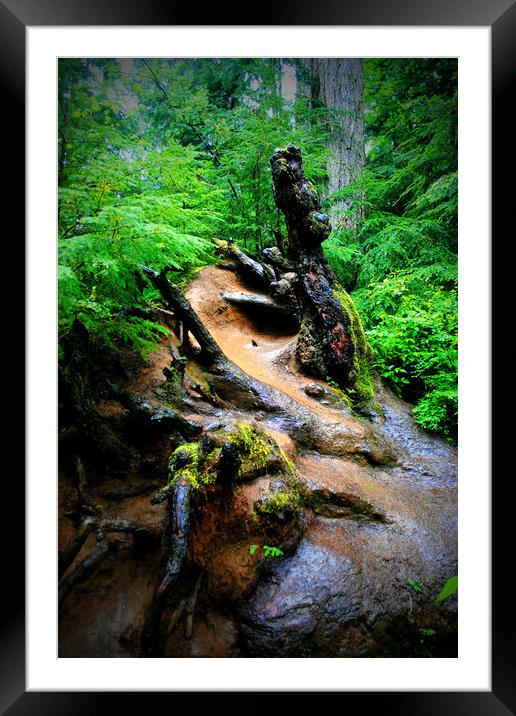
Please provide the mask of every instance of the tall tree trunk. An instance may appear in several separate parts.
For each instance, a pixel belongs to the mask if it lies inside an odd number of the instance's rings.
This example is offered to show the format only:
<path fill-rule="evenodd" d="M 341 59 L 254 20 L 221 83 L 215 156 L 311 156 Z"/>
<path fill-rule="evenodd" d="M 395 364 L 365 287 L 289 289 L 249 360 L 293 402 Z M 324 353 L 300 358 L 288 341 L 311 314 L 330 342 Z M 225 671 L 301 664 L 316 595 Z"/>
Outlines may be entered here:
<path fill-rule="evenodd" d="M 363 170 L 365 157 L 364 140 L 364 120 L 362 60 L 358 58 L 314 58 L 303 61 L 304 68 L 310 71 L 316 81 L 311 83 L 299 82 L 305 93 L 311 92 L 312 100 L 319 102 L 330 110 L 331 129 L 328 148 L 329 158 L 327 163 L 328 179 L 327 191 L 328 195 L 353 183 Z M 328 210 L 333 228 L 355 227 L 361 213 L 361 209 L 351 215 L 344 213 L 349 209 L 353 199 L 347 197 L 336 200 Z"/>

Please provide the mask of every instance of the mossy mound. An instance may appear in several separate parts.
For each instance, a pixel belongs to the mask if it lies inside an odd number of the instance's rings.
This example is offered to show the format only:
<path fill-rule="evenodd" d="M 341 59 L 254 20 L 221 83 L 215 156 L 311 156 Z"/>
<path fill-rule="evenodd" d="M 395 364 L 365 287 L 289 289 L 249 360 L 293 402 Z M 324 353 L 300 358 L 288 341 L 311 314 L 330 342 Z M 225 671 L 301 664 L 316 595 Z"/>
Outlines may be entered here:
<path fill-rule="evenodd" d="M 297 512 L 304 506 L 304 495 L 299 485 L 298 481 L 288 480 L 280 490 L 271 494 L 265 499 L 257 504 L 256 511 L 262 514 L 275 515 L 279 513 L 290 513 Z"/>

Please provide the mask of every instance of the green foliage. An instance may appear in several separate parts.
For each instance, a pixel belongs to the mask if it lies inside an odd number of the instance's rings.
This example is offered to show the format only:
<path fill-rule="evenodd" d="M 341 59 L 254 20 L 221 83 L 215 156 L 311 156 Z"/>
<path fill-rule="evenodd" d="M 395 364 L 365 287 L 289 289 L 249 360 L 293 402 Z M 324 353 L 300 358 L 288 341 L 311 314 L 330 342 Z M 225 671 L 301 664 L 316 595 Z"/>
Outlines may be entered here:
<path fill-rule="evenodd" d="M 267 558 L 280 557 L 284 555 L 283 551 L 279 548 L 273 546 L 263 545 L 263 549 L 264 557 Z"/>
<path fill-rule="evenodd" d="M 153 348 L 164 328 L 139 314 L 156 293 L 141 280 L 137 270 L 140 263 L 148 264 L 157 269 L 169 266 L 183 275 L 213 259 L 210 238 L 221 224 L 220 191 L 208 182 L 204 163 L 195 149 L 170 140 L 165 147 L 156 144 L 156 133 L 146 125 L 139 106 L 132 104 L 118 72 L 118 63 L 62 60 L 60 64 L 59 131 L 59 330 L 61 338 L 69 331 L 75 319 L 80 320 L 92 336 L 110 344 L 123 342 L 143 353 Z"/>
<path fill-rule="evenodd" d="M 276 558 L 284 556 L 283 551 L 279 548 L 274 546 L 265 545 L 261 546 L 262 556 L 266 559 Z M 254 544 L 249 546 L 249 552 L 252 556 L 256 553 L 259 548 L 259 545 Z"/>
<path fill-rule="evenodd" d="M 443 588 L 440 593 L 436 599 L 436 603 L 439 604 L 446 599 L 454 594 L 458 591 L 458 576 L 453 576 L 447 580 Z"/>
<path fill-rule="evenodd" d="M 59 134 L 58 157 L 59 195 L 59 332 L 62 339 L 77 319 L 83 323 L 92 337 L 112 345 L 123 342 L 143 353 L 154 348 L 162 330 L 158 324 L 141 315 L 141 311 L 157 294 L 136 275 L 139 263 L 159 270 L 167 265 L 176 271 L 175 281 L 184 281 L 193 270 L 214 260 L 212 237 L 233 238 L 252 255 L 275 243 L 273 231 L 282 228 L 284 220 L 274 205 L 268 159 L 277 145 L 290 141 L 299 144 L 305 152 L 307 169 L 314 181 L 325 181 L 325 128 L 311 127 L 311 109 L 305 100 L 293 106 L 285 102 L 277 93 L 278 63 L 271 59 L 97 60 L 64 59 L 59 62 Z"/>
<path fill-rule="evenodd" d="M 413 591 L 417 593 L 422 593 L 423 591 L 423 585 L 420 580 L 415 580 L 409 577 L 408 579 L 407 577 L 407 586 Z"/>
<path fill-rule="evenodd" d="M 374 351 L 377 370 L 382 377 L 386 378 L 400 395 L 417 402 L 413 412 L 418 422 L 427 429 L 441 432 L 450 437 L 455 437 L 458 407 L 457 379 L 458 359 L 456 268 L 435 265 L 414 270 L 393 272 L 388 278 L 355 293 L 355 300 L 367 327 L 366 334 Z"/>
<path fill-rule="evenodd" d="M 455 438 L 457 422 L 457 64 L 455 59 L 370 59 L 364 61 L 367 154 L 364 175 L 339 193 L 359 197 L 359 204 L 349 210 L 362 217 L 356 227 L 333 233 L 325 248 L 327 258 L 342 284 L 351 291 L 366 330 L 366 335 L 375 354 L 377 370 L 402 397 L 415 403 L 414 416 L 423 427 Z"/>
<path fill-rule="evenodd" d="M 336 230 L 331 233 L 329 238 L 324 244 L 324 251 L 329 263 L 339 280 L 342 286 L 348 291 L 352 291 L 355 287 L 358 275 L 363 258 L 363 254 L 362 247 L 353 233 L 345 230 Z"/>
<path fill-rule="evenodd" d="M 420 628 L 419 631 L 422 637 L 430 637 L 435 636 L 437 632 L 432 628 Z"/>
<path fill-rule="evenodd" d="M 277 66 L 275 60 L 256 60 L 253 67 L 246 66 L 249 81 L 231 112 L 212 105 L 205 119 L 205 131 L 220 154 L 220 164 L 213 167 L 213 173 L 220 186 L 224 187 L 228 210 L 222 238 L 233 238 L 247 254 L 259 256 L 264 247 L 275 245 L 274 230 L 280 230 L 286 236 L 283 214 L 275 206 L 272 192 L 269 159 L 276 147 L 292 143 L 302 148 L 305 170 L 319 190 L 326 179 L 325 161 L 327 154 L 325 140 L 327 132 L 324 127 L 312 123 L 314 110 L 300 98 L 294 107 L 285 102 L 277 93 Z"/>

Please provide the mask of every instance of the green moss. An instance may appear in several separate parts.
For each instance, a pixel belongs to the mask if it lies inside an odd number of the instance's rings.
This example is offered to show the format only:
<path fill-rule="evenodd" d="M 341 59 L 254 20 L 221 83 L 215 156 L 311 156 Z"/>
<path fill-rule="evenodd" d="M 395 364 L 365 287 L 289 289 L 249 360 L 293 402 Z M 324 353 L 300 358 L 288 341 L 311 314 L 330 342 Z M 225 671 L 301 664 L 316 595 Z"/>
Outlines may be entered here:
<path fill-rule="evenodd" d="M 174 403 L 181 394 L 181 378 L 178 372 L 170 366 L 166 368 L 166 381 L 161 385 L 159 390 L 162 397 L 167 401 Z"/>
<path fill-rule="evenodd" d="M 217 478 L 217 473 L 216 468 L 218 461 L 214 455 L 217 451 L 215 450 L 207 456 L 203 456 L 198 442 L 190 442 L 179 446 L 172 454 L 169 461 L 170 475 L 170 479 L 169 483 L 186 480 L 196 489 L 200 489 L 215 482 Z"/>
<path fill-rule="evenodd" d="M 185 479 L 196 489 L 201 489 L 217 481 L 218 469 L 222 443 L 230 442 L 237 447 L 241 462 L 237 479 L 254 478 L 261 474 L 281 474 L 283 479 L 289 486 L 288 490 L 293 496 L 295 492 L 294 486 L 297 480 L 295 466 L 272 439 L 258 427 L 241 422 L 230 433 L 212 433 L 211 448 L 214 443 L 220 445 L 211 450 L 203 441 L 185 443 L 176 448 L 171 455 L 169 461 L 170 478 L 168 484 Z"/>
<path fill-rule="evenodd" d="M 326 383 L 330 386 L 334 394 L 338 397 L 339 401 L 343 403 L 348 409 L 353 410 L 354 408 L 353 402 L 351 398 L 346 394 L 330 376 L 326 376 L 325 379 Z"/>
<path fill-rule="evenodd" d="M 207 463 L 217 462 L 220 457 L 221 450 L 220 448 L 216 448 L 213 450 L 206 456 L 205 461 Z"/>
<path fill-rule="evenodd" d="M 279 448 L 279 452 L 282 459 L 284 463 L 286 469 L 289 474 L 294 477 L 296 476 L 296 473 L 294 465 L 292 461 L 288 458 L 286 454 L 282 448 Z"/>
<path fill-rule="evenodd" d="M 377 401 L 373 401 L 370 406 L 377 414 L 378 415 L 382 417 L 385 417 L 385 412 L 383 406 Z"/>
<path fill-rule="evenodd" d="M 257 505 L 257 512 L 271 515 L 288 510 L 294 512 L 298 512 L 307 502 L 307 495 L 305 490 L 296 473 L 295 469 L 292 464 L 293 471 L 279 475 L 276 479 L 278 489 Z M 270 486 L 274 489 L 273 485 Z"/>
<path fill-rule="evenodd" d="M 258 511 L 262 513 L 273 514 L 287 510 L 296 511 L 300 505 L 300 501 L 297 493 L 289 489 L 288 491 L 275 493 L 269 497 L 263 502 L 258 505 Z"/>
<path fill-rule="evenodd" d="M 267 435 L 261 434 L 249 424 L 245 423 L 239 423 L 235 431 L 229 434 L 231 441 L 237 446 L 242 458 L 242 464 L 240 470 L 240 475 L 253 470 L 258 471 L 265 470 L 270 459 L 277 451 L 277 447 Z"/>
<path fill-rule="evenodd" d="M 353 367 L 355 375 L 354 383 L 347 391 L 348 395 L 352 402 L 354 408 L 359 409 L 372 406 L 375 391 L 372 370 L 373 359 L 371 350 L 365 336 L 364 328 L 353 301 L 347 292 L 340 288 L 334 291 L 335 297 L 349 317 L 351 335 L 355 349 Z"/>

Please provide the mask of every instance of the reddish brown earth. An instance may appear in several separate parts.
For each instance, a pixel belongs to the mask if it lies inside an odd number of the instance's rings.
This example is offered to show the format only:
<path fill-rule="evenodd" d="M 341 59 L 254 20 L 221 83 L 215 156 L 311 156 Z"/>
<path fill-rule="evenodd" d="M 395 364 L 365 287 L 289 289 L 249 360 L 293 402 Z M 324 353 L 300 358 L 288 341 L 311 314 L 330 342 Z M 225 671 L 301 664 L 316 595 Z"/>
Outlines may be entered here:
<path fill-rule="evenodd" d="M 340 412 L 320 404 L 307 396 L 303 389 L 306 385 L 316 383 L 326 385 L 323 381 L 302 375 L 297 367 L 293 358 L 288 359 L 288 353 L 294 353 L 296 335 L 285 335 L 280 324 L 276 324 L 272 326 L 264 321 L 252 321 L 240 310 L 223 301 L 220 296 L 220 291 L 252 293 L 258 295 L 265 295 L 254 289 L 249 290 L 243 282 L 232 272 L 222 270 L 214 265 L 203 270 L 191 283 L 187 295 L 192 306 L 201 318 L 227 357 L 248 374 L 262 382 L 285 393 L 301 404 L 325 418 L 346 421 L 346 417 Z M 252 345 L 252 339 L 256 342 L 257 346 Z M 287 360 L 285 365 L 285 353 Z"/>
<path fill-rule="evenodd" d="M 272 526 L 256 521 L 255 504 L 271 490 L 271 478 L 264 475 L 225 494 L 215 485 L 194 506 L 188 568 L 168 601 L 163 618 L 166 635 L 163 657 L 307 656 L 454 656 L 457 608 L 456 595 L 437 607 L 434 600 L 446 580 L 457 572 L 457 510 L 456 451 L 452 446 L 416 428 L 408 406 L 379 385 L 377 396 L 386 413 L 380 426 L 310 397 L 303 389 L 308 383 L 324 383 L 302 375 L 293 359 L 296 336 L 285 334 L 280 325 L 252 319 L 220 298 L 220 291 L 252 292 L 231 272 L 211 266 L 196 275 L 186 296 L 227 357 L 246 373 L 294 400 L 302 412 L 316 418 L 318 452 L 306 451 L 304 440 L 284 422 L 259 415 L 261 424 L 292 461 L 310 499 L 296 523 Z M 92 577 L 75 587 L 60 608 L 60 654 L 64 656 L 137 656 L 144 617 L 161 577 L 159 547 L 136 551 L 130 536 L 119 536 L 120 548 L 106 559 Z M 100 486 L 90 488 L 105 514 L 123 517 L 158 532 L 166 527 L 166 504 L 151 506 L 151 494 L 115 502 L 101 498 L 110 481 L 109 475 Z M 131 393 L 156 402 L 162 401 L 163 369 L 171 360 L 165 346 L 127 384 Z M 395 466 L 371 464 L 358 447 L 373 435 L 373 429 L 395 444 L 400 458 Z M 258 416 L 216 409 L 193 399 L 189 416 L 205 426 L 231 424 Z M 165 458 L 137 465 L 127 482 L 136 486 L 149 479 L 163 485 L 167 440 L 154 447 Z M 249 545 L 266 543 L 283 547 L 285 558 L 268 560 L 249 552 Z M 118 401 L 104 399 L 97 407 L 106 418 L 124 414 Z M 73 501 L 73 483 L 63 475 L 60 481 L 60 505 Z M 60 548 L 73 536 L 73 527 L 60 510 Z M 91 535 L 67 573 L 96 546 Z M 420 580 L 424 591 L 416 593 L 407 586 L 407 579 Z M 419 629 L 432 628 L 437 634 L 424 642 Z M 198 367 L 191 362 L 187 370 L 196 377 Z M 345 450 L 334 449 L 345 439 Z"/>

